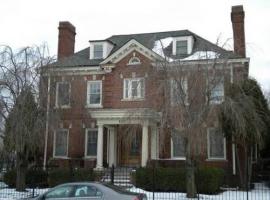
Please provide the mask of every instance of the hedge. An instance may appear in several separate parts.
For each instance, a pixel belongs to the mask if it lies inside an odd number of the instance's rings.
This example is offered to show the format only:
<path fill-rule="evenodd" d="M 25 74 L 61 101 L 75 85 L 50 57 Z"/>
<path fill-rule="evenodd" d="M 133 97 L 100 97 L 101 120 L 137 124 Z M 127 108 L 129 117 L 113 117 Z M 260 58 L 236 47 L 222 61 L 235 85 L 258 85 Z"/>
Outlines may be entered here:
<path fill-rule="evenodd" d="M 47 172 L 40 169 L 30 169 L 26 171 L 26 186 L 31 187 L 46 187 L 47 185 Z M 4 174 L 4 182 L 10 187 L 15 187 L 16 185 L 16 170 L 10 170 Z"/>
<path fill-rule="evenodd" d="M 63 168 L 62 169 L 58 169 L 50 170 L 48 174 L 48 183 L 49 187 L 53 187 L 59 184 L 70 182 L 87 181 L 92 181 L 96 180 L 97 175 L 92 171 L 94 170 L 84 169 L 76 169 L 72 170 Z"/>
<path fill-rule="evenodd" d="M 160 167 L 155 169 L 151 168 L 140 168 L 135 171 L 132 175 L 132 180 L 134 185 L 145 190 L 150 191 L 154 191 L 152 190 L 163 192 L 186 192 L 186 170 L 183 168 L 162 168 Z M 196 183 L 198 192 L 206 194 L 213 194 L 218 192 L 220 187 L 223 183 L 224 176 L 224 172 L 222 169 L 210 167 L 204 167 L 197 170 L 195 175 L 196 179 Z"/>
<path fill-rule="evenodd" d="M 72 171 L 69 169 L 63 168 L 59 168 L 57 169 L 52 169 L 47 172 L 48 171 L 44 171 L 41 169 L 33 169 L 27 170 L 26 175 L 26 186 L 29 187 L 53 187 L 59 184 L 66 183 L 66 182 L 85 181 L 92 181 L 97 180 L 98 176 L 98 175 L 93 172 L 93 170 L 85 169 L 75 169 Z M 10 187 L 15 187 L 16 185 L 16 170 L 11 170 L 4 174 L 4 182 Z"/>

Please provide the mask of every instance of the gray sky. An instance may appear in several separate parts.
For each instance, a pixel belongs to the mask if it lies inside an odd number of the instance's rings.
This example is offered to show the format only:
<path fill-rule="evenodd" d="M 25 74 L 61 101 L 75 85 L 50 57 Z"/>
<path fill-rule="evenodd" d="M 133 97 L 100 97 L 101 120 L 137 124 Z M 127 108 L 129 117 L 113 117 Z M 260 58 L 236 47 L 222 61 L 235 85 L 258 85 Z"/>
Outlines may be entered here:
<path fill-rule="evenodd" d="M 270 89 L 270 0 L 132 0 L 72 0 L 0 0 L 0 23 L 1 27 L 0 38 L 0 44 L 4 44 L 9 45 L 14 48 L 20 48 L 26 46 L 39 45 L 46 41 L 49 46 L 51 55 L 55 55 L 57 51 L 58 25 L 59 21 L 70 21 L 76 28 L 76 51 L 88 46 L 88 41 L 96 39 L 104 39 L 112 35 L 122 34 L 165 31 L 187 29 L 213 42 L 219 38 L 219 43 L 222 44 L 229 39 L 226 48 L 232 48 L 232 28 L 230 18 L 231 5 L 236 5 L 243 4 L 246 15 L 245 23 L 247 50 L 247 56 L 251 58 L 250 67 L 250 75 L 256 78 L 260 83 L 264 89 Z"/>

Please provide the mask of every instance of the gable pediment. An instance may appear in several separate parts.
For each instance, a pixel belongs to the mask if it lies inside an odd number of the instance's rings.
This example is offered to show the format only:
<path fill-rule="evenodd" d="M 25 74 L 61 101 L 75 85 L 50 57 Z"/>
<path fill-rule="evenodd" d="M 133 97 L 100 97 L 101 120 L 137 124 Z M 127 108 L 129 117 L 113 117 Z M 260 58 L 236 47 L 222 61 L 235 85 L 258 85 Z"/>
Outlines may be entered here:
<path fill-rule="evenodd" d="M 146 47 L 134 39 L 133 39 L 129 41 L 119 49 L 99 64 L 104 65 L 111 64 L 115 64 L 129 54 L 134 51 L 136 51 L 141 54 L 153 61 L 162 60 L 163 58 L 159 55 Z"/>

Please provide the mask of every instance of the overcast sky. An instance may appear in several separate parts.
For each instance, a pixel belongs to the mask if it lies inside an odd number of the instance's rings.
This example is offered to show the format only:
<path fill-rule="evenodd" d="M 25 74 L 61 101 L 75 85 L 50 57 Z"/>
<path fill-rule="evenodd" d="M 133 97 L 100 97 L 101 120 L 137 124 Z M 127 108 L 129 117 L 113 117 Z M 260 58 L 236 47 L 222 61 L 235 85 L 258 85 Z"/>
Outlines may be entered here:
<path fill-rule="evenodd" d="M 0 0 L 0 23 L 1 27 L 0 38 L 0 44 L 4 44 L 9 45 L 14 48 L 20 48 L 26 46 L 39 45 L 45 42 L 48 43 L 51 55 L 55 55 L 57 51 L 58 25 L 59 21 L 70 21 L 76 28 L 76 43 L 75 47 L 76 51 L 88 46 L 88 41 L 96 39 L 104 39 L 112 35 L 121 34 L 153 32 L 187 29 L 215 43 L 219 37 L 220 45 L 229 39 L 229 43 L 226 48 L 232 48 L 232 29 L 230 17 L 231 6 L 242 4 L 246 14 L 245 23 L 247 50 L 247 56 L 251 58 L 250 67 L 250 75 L 256 78 L 260 83 L 264 89 L 270 89 L 270 0 L 131 0 L 65 0 Z"/>

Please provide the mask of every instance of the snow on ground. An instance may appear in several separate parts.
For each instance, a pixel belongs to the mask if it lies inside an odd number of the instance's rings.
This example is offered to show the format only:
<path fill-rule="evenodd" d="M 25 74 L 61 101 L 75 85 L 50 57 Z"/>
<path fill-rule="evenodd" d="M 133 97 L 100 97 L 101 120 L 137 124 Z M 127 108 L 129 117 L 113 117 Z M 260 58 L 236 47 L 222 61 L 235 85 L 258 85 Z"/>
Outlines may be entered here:
<path fill-rule="evenodd" d="M 235 190 L 231 190 L 215 195 L 199 195 L 199 199 L 202 200 L 247 200 L 247 193 L 244 191 Z M 270 188 L 268 188 L 265 184 L 261 183 L 256 183 L 254 189 L 249 192 L 248 193 L 248 200 L 270 200 Z M 14 190 L 16 189 L 3 188 L 5 189 L 0 189 L 0 200 L 13 200 L 30 197 L 32 194 L 32 189 L 27 189 L 27 192 L 18 192 Z M 154 199 L 157 200 L 192 200 L 187 198 L 185 193 L 163 192 L 155 192 L 154 195 Z M 153 200 L 153 194 L 152 192 L 148 192 L 138 188 L 133 187 L 128 190 L 135 192 L 146 193 L 148 200 Z M 47 191 L 49 189 L 35 189 L 35 194 L 41 194 Z M 196 200 L 198 199 L 197 197 Z"/>

